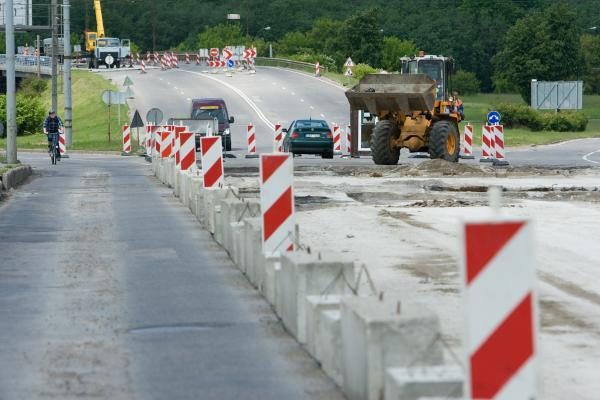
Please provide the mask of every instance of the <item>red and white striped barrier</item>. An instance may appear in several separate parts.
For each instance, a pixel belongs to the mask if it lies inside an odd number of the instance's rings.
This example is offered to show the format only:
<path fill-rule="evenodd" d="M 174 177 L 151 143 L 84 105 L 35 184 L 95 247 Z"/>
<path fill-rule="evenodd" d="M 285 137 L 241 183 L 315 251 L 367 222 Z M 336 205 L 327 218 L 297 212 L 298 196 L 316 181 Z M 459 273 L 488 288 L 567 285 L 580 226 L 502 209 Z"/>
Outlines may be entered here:
<path fill-rule="evenodd" d="M 196 65 L 200 65 L 200 55 L 198 54 L 196 54 Z"/>
<path fill-rule="evenodd" d="M 62 156 L 66 155 L 67 151 L 66 150 L 66 139 L 65 135 L 64 130 L 65 129 L 61 128 L 59 130 L 59 151 L 61 156 Z"/>
<path fill-rule="evenodd" d="M 145 128 L 146 133 L 144 143 L 145 151 L 145 155 L 151 158 L 153 147 L 152 139 L 153 137 L 152 125 L 148 124 Z"/>
<path fill-rule="evenodd" d="M 246 158 L 253 158 L 257 157 L 256 148 L 256 137 L 255 128 L 251 122 L 247 126 L 247 144 L 248 152 L 246 156 Z"/>
<path fill-rule="evenodd" d="M 479 162 L 493 162 L 493 158 L 491 154 L 491 147 L 492 143 L 491 138 L 493 134 L 493 127 L 489 125 L 484 125 L 482 128 L 482 154 Z"/>
<path fill-rule="evenodd" d="M 131 133 L 130 129 L 128 125 L 123 125 L 122 130 L 122 152 L 127 155 L 131 153 Z"/>
<path fill-rule="evenodd" d="M 162 133 L 162 129 L 160 126 L 156 126 L 153 131 L 154 133 L 154 149 L 155 153 L 159 158 L 161 154 Z"/>
<path fill-rule="evenodd" d="M 185 53 L 185 62 L 186 64 L 190 64 L 190 57 L 188 53 Z"/>
<path fill-rule="evenodd" d="M 494 125 L 493 127 L 494 141 L 495 153 L 494 166 L 506 166 L 510 164 L 506 159 L 504 139 L 503 130 L 503 125 Z"/>
<path fill-rule="evenodd" d="M 177 167 L 179 168 L 180 166 L 180 135 L 181 133 L 186 131 L 186 127 L 184 126 L 175 126 L 174 129 L 174 144 L 175 162 Z"/>
<path fill-rule="evenodd" d="M 151 61 L 151 56 L 149 51 L 147 51 L 146 56 L 145 62 L 149 65 Z"/>
<path fill-rule="evenodd" d="M 171 132 L 167 130 L 163 130 L 161 133 L 161 139 L 160 152 L 161 158 L 169 158 L 172 154 L 172 141 L 171 137 L 172 133 Z"/>
<path fill-rule="evenodd" d="M 201 145 L 201 161 L 202 165 L 203 187 L 209 189 L 222 188 L 224 183 L 224 174 L 222 148 L 220 136 L 207 136 L 200 139 Z"/>
<path fill-rule="evenodd" d="M 466 399 L 537 399 L 536 369 L 537 301 L 535 290 L 535 269 L 532 249 L 534 246 L 531 223 L 524 221 L 485 221 L 465 224 L 463 232 L 464 256 L 463 260 L 464 294 L 467 319 L 465 350 L 468 368 Z"/>
<path fill-rule="evenodd" d="M 346 136 L 346 150 L 349 156 L 350 155 L 352 154 L 352 146 L 351 129 L 351 125 L 347 125 Z"/>
<path fill-rule="evenodd" d="M 196 169 L 196 162 L 195 139 L 195 134 L 191 132 L 179 132 L 179 149 L 180 169 L 183 171 L 192 171 Z"/>
<path fill-rule="evenodd" d="M 283 137 L 282 126 L 280 123 L 276 123 L 274 127 L 274 152 L 283 152 Z"/>
<path fill-rule="evenodd" d="M 146 65 L 143 59 L 141 62 L 141 68 L 140 73 L 142 74 L 146 74 Z"/>
<path fill-rule="evenodd" d="M 341 135 L 340 128 L 336 123 L 332 123 L 333 131 L 333 139 L 334 153 L 338 153 L 337 154 L 341 153 Z"/>
<path fill-rule="evenodd" d="M 136 52 L 136 62 L 139 66 L 140 62 L 140 57 L 139 52 Z"/>
<path fill-rule="evenodd" d="M 174 68 L 178 68 L 178 58 L 176 54 L 175 53 L 171 53 L 172 67 Z"/>
<path fill-rule="evenodd" d="M 463 154 L 460 157 L 464 159 L 474 159 L 473 152 L 473 126 L 468 123 L 464 128 L 463 150 Z"/>
<path fill-rule="evenodd" d="M 315 65 L 315 76 L 319 77 L 321 74 L 321 69 L 320 64 L 318 61 Z"/>
<path fill-rule="evenodd" d="M 158 64 L 159 60 L 159 56 L 158 52 L 155 52 L 153 55 L 153 64 L 156 66 Z"/>
<path fill-rule="evenodd" d="M 263 252 L 268 254 L 277 252 L 294 251 L 294 233 L 295 229 L 294 212 L 293 177 L 293 159 L 291 154 L 260 154 L 260 197 L 263 240 Z"/>

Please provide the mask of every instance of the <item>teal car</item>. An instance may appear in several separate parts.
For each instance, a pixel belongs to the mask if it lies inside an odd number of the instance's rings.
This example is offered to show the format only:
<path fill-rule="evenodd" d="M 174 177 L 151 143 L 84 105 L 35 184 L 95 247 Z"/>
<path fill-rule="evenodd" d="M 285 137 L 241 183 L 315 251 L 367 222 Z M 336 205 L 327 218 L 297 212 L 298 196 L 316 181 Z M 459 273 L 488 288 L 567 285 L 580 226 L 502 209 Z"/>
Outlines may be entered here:
<path fill-rule="evenodd" d="M 292 122 L 289 128 L 282 130 L 285 134 L 283 145 L 284 151 L 295 155 L 304 154 L 313 154 L 320 155 L 324 158 L 333 158 L 334 153 L 333 144 L 333 137 L 332 132 L 325 120 L 315 120 L 309 119 L 307 120 L 296 120 Z"/>

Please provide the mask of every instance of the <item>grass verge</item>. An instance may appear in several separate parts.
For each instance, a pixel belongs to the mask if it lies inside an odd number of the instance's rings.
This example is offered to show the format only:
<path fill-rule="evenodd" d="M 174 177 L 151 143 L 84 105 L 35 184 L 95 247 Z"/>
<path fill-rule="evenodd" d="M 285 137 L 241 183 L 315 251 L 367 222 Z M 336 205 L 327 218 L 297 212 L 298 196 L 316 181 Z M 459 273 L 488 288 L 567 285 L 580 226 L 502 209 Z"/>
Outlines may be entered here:
<path fill-rule="evenodd" d="M 101 97 L 104 90 L 116 90 L 115 86 L 98 74 L 87 71 L 74 70 L 72 76 L 73 112 L 73 141 L 71 150 L 96 151 L 120 151 L 122 147 L 121 140 L 121 128 L 118 123 L 117 116 L 117 106 L 112 106 L 110 123 L 111 137 L 111 143 L 108 142 L 108 108 L 103 102 Z M 19 149 L 39 149 L 43 150 L 47 148 L 47 141 L 40 126 L 40 134 L 21 136 L 17 137 L 17 145 Z M 48 109 L 51 101 L 51 91 L 50 87 L 41 95 Z M 121 109 L 121 124 L 127 123 L 128 108 L 125 104 Z M 64 119 L 62 113 L 64 109 L 63 96 L 59 96 L 59 116 Z M 5 140 L 0 138 L 0 144 L 5 148 Z"/>

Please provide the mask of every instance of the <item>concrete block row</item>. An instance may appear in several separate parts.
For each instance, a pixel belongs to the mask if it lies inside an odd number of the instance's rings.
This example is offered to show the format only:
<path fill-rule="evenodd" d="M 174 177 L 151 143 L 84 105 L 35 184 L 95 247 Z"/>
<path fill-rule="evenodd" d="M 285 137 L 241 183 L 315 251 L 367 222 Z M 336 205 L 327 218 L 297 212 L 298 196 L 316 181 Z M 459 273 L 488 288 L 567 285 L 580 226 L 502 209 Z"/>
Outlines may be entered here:
<path fill-rule="evenodd" d="M 23 165 L 11 169 L 1 175 L 0 176 L 0 189 L 7 190 L 15 188 L 25 181 L 32 173 L 32 168 L 28 165 Z"/>
<path fill-rule="evenodd" d="M 272 306 L 286 328 L 321 365 L 323 369 L 351 400 L 414 399 L 425 397 L 460 397 L 462 393 L 462 370 L 444 365 L 444 353 L 441 343 L 439 317 L 424 306 L 416 303 L 402 302 L 399 298 L 385 295 L 364 297 L 355 295 L 356 272 L 353 261 L 333 252 L 310 252 L 300 251 L 281 254 L 264 254 L 262 250 L 262 232 L 259 202 L 254 191 L 245 191 L 233 186 L 225 189 L 204 190 L 198 174 L 178 172 L 170 160 L 153 159 L 153 171 L 160 181 L 172 187 L 176 196 L 187 206 L 214 238 L 229 254 L 234 263 Z"/>

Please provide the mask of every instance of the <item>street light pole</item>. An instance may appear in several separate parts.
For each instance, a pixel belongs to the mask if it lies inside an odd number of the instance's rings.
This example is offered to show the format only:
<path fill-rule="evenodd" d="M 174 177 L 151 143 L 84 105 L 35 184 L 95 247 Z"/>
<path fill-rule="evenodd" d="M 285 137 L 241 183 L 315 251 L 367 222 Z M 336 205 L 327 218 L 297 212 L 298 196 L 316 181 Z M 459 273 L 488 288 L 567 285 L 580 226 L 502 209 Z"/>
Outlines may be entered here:
<path fill-rule="evenodd" d="M 66 146 L 71 148 L 72 142 L 72 104 L 71 81 L 71 53 L 70 30 L 70 0 L 63 0 L 63 13 L 64 35 L 63 41 L 64 53 L 64 103 L 65 135 Z"/>
<path fill-rule="evenodd" d="M 13 0 L 6 0 L 5 5 L 5 25 L 6 47 L 6 108 L 7 130 L 6 161 L 10 164 L 14 164 L 18 162 L 17 155 L 17 147 L 16 140 L 17 136 L 16 113 L 16 94 L 15 61 L 14 19 L 14 9 Z"/>
<path fill-rule="evenodd" d="M 57 83 L 58 73 L 58 25 L 57 21 L 58 17 L 58 7 L 57 0 L 51 0 L 51 6 L 52 48 L 52 62 L 51 93 L 52 98 L 51 101 L 51 108 L 53 111 L 57 111 L 58 105 L 58 93 L 57 89 L 58 81 Z"/>

